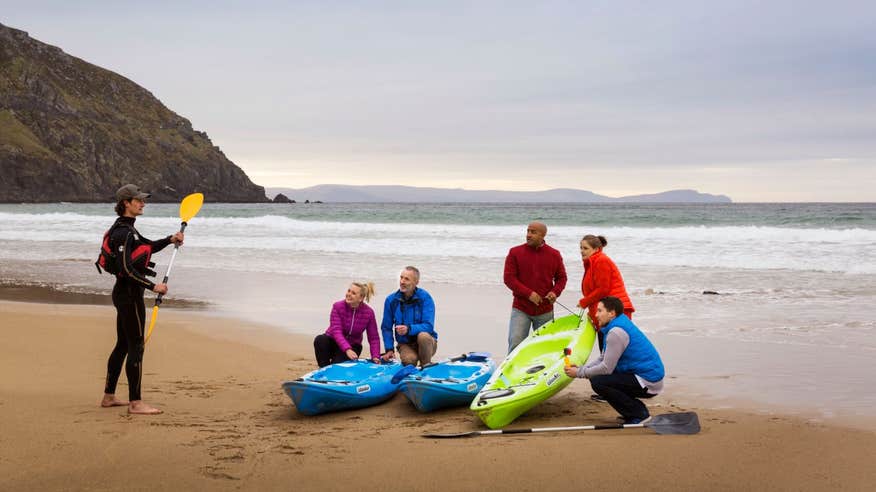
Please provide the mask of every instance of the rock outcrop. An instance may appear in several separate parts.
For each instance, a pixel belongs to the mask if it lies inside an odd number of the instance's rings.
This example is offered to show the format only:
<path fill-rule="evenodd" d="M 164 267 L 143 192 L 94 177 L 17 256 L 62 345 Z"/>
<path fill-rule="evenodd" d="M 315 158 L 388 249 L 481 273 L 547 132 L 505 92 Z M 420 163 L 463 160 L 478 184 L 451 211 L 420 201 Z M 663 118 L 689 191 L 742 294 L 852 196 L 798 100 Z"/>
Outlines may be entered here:
<path fill-rule="evenodd" d="M 190 122 L 167 108 L 148 91 L 122 76 L 66 54 L 60 49 L 30 38 L 27 33 L 0 24 L 0 202 L 97 202 L 114 201 L 114 192 L 121 185 L 132 181 L 153 194 L 152 201 L 175 201 L 192 192 L 203 192 L 208 201 L 243 202 L 267 202 L 264 188 L 255 184 L 211 142 L 206 133 L 194 130 Z"/>
<path fill-rule="evenodd" d="M 294 200 L 290 200 L 287 196 L 281 193 L 279 193 L 272 199 L 273 203 L 295 203 L 295 201 Z"/>

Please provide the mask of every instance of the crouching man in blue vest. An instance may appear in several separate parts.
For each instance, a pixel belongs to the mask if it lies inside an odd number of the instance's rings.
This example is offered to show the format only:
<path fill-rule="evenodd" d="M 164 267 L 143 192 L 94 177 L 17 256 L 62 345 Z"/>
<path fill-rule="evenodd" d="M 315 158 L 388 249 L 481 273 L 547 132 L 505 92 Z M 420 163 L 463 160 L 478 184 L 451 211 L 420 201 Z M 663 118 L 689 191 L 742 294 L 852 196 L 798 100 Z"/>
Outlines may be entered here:
<path fill-rule="evenodd" d="M 603 337 L 602 355 L 595 361 L 585 366 L 579 367 L 574 365 L 567 367 L 565 371 L 568 377 L 589 378 L 593 391 L 602 397 L 620 414 L 624 424 L 634 424 L 643 423 L 651 418 L 647 407 L 638 399 L 654 397 L 663 390 L 664 367 L 656 348 L 631 320 L 625 315 L 622 301 L 615 297 L 604 297 L 598 304 L 596 314 Z"/>

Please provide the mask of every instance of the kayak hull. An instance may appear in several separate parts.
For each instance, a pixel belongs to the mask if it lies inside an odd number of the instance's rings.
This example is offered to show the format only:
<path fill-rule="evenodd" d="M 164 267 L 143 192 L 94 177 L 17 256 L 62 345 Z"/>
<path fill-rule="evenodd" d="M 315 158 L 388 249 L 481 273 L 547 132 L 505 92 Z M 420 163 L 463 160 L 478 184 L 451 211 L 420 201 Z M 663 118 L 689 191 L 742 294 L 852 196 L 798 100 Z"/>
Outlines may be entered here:
<path fill-rule="evenodd" d="M 479 360 L 466 360 L 461 358 L 446 360 L 432 366 L 425 367 L 420 371 L 405 378 L 399 383 L 399 390 L 420 412 L 429 412 L 443 408 L 469 405 L 495 369 L 495 362 L 487 357 Z"/>
<path fill-rule="evenodd" d="M 571 348 L 570 364 L 581 366 L 587 361 L 595 339 L 595 331 L 587 316 L 570 315 L 555 320 L 542 326 L 531 334 L 507 356 L 472 402 L 470 408 L 489 428 L 494 429 L 504 427 L 526 412 L 557 393 L 573 381 L 564 373 L 564 348 Z"/>
<path fill-rule="evenodd" d="M 299 413 L 306 415 L 316 415 L 325 413 L 366 407 L 378 404 L 391 398 L 397 390 L 397 385 L 391 382 L 392 377 L 402 366 L 397 362 L 378 364 L 362 361 L 348 361 L 321 368 L 293 381 L 288 381 L 282 384 L 283 391 L 290 397 Z"/>

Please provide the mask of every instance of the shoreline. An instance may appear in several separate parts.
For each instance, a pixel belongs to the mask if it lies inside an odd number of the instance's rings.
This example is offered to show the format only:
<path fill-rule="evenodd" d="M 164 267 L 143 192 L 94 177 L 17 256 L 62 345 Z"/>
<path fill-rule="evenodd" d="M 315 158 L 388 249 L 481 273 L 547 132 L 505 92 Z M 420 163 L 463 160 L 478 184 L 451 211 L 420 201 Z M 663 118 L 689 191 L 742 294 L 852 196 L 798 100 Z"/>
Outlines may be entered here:
<path fill-rule="evenodd" d="M 5 301 L 38 304 L 88 305 L 93 306 L 112 306 L 111 290 L 105 293 L 89 292 L 80 292 L 59 288 L 55 285 L 42 283 L 28 283 L 2 279 L 0 283 L 0 302 Z M 162 306 L 162 309 L 181 309 L 195 312 L 205 310 L 211 306 L 210 302 L 184 299 L 175 299 L 173 305 Z"/>
<path fill-rule="evenodd" d="M 99 408 L 106 358 L 115 339 L 112 307 L 3 302 L 0 337 L 0 417 L 4 422 L 0 471 L 11 490 L 84 489 L 121 490 L 136 482 L 143 489 L 288 490 L 290 483 L 303 490 L 347 490 L 350 482 L 391 475 L 371 487 L 380 490 L 397 489 L 399 480 L 412 490 L 454 490 L 485 486 L 513 487 L 517 490 L 555 490 L 569 488 L 570 480 L 597 475 L 605 486 L 616 489 L 718 490 L 772 488 L 779 490 L 867 489 L 876 478 L 869 456 L 876 445 L 876 432 L 847 428 L 836 422 L 815 422 L 792 416 L 702 407 L 691 395 L 669 394 L 648 402 L 653 414 L 697 410 L 704 430 L 694 436 L 660 436 L 642 429 L 504 436 L 439 441 L 420 438 L 426 432 L 461 432 L 485 428 L 465 407 L 421 415 L 400 395 L 377 407 L 313 417 L 299 415 L 279 385 L 315 368 L 309 336 L 286 333 L 268 326 L 181 310 L 163 313 L 146 353 L 144 365 L 144 400 L 167 412 L 158 416 L 129 416 L 123 408 Z M 547 427 L 612 421 L 615 414 L 607 405 L 588 401 L 589 386 L 578 380 L 564 391 L 515 421 L 509 428 Z M 644 474 L 605 474 L 605 463 L 628 461 L 632 449 Z M 541 456 L 539 463 L 577 463 L 572 478 L 555 467 L 533 466 L 532 456 Z M 422 462 L 415 483 L 398 476 L 399 468 Z M 126 394 L 125 376 L 121 376 L 119 395 Z M 579 459 L 589 453 L 599 453 L 599 459 Z M 500 463 L 497 473 L 484 473 Z"/>

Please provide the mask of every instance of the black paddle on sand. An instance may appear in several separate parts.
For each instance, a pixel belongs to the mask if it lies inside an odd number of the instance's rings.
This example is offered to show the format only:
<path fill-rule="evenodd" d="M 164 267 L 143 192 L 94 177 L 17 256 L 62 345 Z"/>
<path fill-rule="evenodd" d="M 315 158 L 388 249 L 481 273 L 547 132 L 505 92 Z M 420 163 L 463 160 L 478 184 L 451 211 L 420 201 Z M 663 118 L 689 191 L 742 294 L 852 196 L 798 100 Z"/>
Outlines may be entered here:
<path fill-rule="evenodd" d="M 682 413 L 675 413 L 656 415 L 646 422 L 637 424 L 607 424 L 584 426 L 554 427 L 523 429 L 507 429 L 475 431 L 451 434 L 423 434 L 423 438 L 455 438 L 499 434 L 520 434 L 525 433 L 593 430 L 647 428 L 654 430 L 658 434 L 696 434 L 701 430 L 697 414 L 693 412 L 684 412 Z"/>

